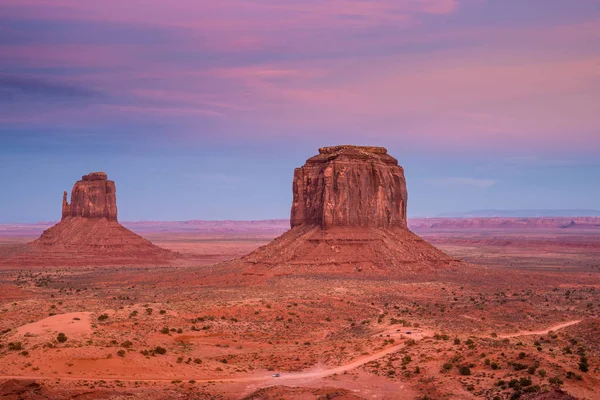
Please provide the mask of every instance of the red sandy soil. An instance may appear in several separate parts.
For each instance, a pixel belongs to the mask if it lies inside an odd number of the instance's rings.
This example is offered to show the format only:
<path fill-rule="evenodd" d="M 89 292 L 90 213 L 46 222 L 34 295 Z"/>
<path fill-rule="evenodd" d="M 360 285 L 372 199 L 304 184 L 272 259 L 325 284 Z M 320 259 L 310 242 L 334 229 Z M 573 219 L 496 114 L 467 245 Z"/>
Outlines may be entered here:
<path fill-rule="evenodd" d="M 224 262 L 265 244 L 280 232 L 251 231 L 145 232 L 144 236 L 163 247 L 184 253 L 183 261 L 165 266 L 80 266 L 26 267 L 6 264 L 0 268 L 0 388 L 1 398 L 62 399 L 112 398 L 117 399 L 283 399 L 474 399 L 507 399 L 519 392 L 522 398 L 569 399 L 553 389 L 553 384 L 578 399 L 600 398 L 600 341 L 597 334 L 600 309 L 600 255 L 593 243 L 600 241 L 600 232 L 589 228 L 495 229 L 457 229 L 451 232 L 427 228 L 419 233 L 452 256 L 483 265 L 458 271 L 432 265 L 410 274 L 365 274 L 361 272 L 306 271 L 248 275 L 243 262 Z M 3 238 L 2 253 L 8 255 L 15 244 L 28 238 L 15 234 Z M 588 372 L 580 370 L 582 356 L 588 359 Z M 460 367 L 468 367 L 470 375 L 462 375 Z M 65 333 L 66 341 L 58 341 L 59 333 Z"/>

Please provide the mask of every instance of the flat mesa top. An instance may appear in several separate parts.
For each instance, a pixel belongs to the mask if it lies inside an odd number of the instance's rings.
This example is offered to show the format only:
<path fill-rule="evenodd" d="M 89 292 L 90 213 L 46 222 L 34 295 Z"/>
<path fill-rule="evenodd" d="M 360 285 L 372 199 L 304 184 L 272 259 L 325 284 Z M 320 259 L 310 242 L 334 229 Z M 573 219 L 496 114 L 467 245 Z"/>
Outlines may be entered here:
<path fill-rule="evenodd" d="M 344 145 L 340 145 L 336 146 L 325 147 L 319 148 L 319 154 L 329 154 L 338 153 L 353 152 L 357 151 L 378 154 L 387 154 L 387 149 L 383 147 L 369 146 Z"/>
<path fill-rule="evenodd" d="M 82 179 L 84 181 L 106 181 L 107 179 L 107 174 L 104 172 L 93 172 L 91 173 L 83 176 Z"/>
<path fill-rule="evenodd" d="M 319 149 L 319 154 L 307 160 L 307 163 L 321 163 L 336 160 L 356 160 L 380 162 L 383 163 L 397 165 L 398 161 L 387 153 L 387 149 L 383 147 L 370 146 L 338 145 L 340 146 L 323 147 Z"/>

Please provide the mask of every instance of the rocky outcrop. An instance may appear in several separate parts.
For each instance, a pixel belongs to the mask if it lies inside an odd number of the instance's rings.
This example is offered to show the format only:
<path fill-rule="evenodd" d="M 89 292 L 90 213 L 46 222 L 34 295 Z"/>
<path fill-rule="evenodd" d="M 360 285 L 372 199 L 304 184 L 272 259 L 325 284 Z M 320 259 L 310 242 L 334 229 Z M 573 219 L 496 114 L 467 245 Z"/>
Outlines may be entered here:
<path fill-rule="evenodd" d="M 406 228 L 407 191 L 403 168 L 398 165 L 398 161 L 387 153 L 387 149 L 380 147 L 354 146 L 344 145 L 319 149 L 319 154 L 307 160 L 304 166 L 295 170 L 293 185 L 293 202 L 291 212 L 291 228 L 302 225 L 316 225 L 326 229 L 337 226 L 390 228 L 395 227 Z"/>
<path fill-rule="evenodd" d="M 403 169 L 384 147 L 344 146 L 319 148 L 319 154 L 307 160 L 304 166 L 295 170 L 293 185 L 293 201 L 290 221 L 292 229 L 241 259 L 243 275 L 332 274 L 369 274 L 392 277 L 421 276 L 428 272 L 436 274 L 442 271 L 455 271 L 463 265 L 425 241 L 408 229 L 406 215 L 408 197 Z"/>
<path fill-rule="evenodd" d="M 106 173 L 102 172 L 95 172 L 82 177 L 82 180 L 76 182 L 72 190 L 71 199 L 71 204 L 67 202 L 66 191 L 63 196 L 62 219 L 69 217 L 104 218 L 111 220 L 117 221 L 116 189 L 114 182 L 107 179 Z"/>
<path fill-rule="evenodd" d="M 59 223 L 44 231 L 40 237 L 29 245 L 32 251 L 25 256 L 34 261 L 50 265 L 54 260 L 62 265 L 77 264 L 151 263 L 158 263 L 175 258 L 177 254 L 159 247 L 124 227 L 118 222 L 115 183 L 109 180 L 104 172 L 96 172 L 84 176 L 73 187 L 70 205 L 67 199 L 67 193 L 63 193 L 62 218 Z"/>

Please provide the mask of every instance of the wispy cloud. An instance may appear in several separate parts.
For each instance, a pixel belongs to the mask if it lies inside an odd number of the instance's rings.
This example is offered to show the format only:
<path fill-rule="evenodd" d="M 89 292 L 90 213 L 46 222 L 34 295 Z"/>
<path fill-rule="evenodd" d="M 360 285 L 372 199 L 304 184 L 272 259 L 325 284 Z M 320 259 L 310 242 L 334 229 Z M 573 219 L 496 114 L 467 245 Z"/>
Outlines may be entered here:
<path fill-rule="evenodd" d="M 18 91 L 25 94 L 52 97 L 87 97 L 99 97 L 103 95 L 100 91 L 80 85 L 61 81 L 54 79 L 46 79 L 31 77 L 23 75 L 16 75 L 0 74 L 0 90 Z"/>
<path fill-rule="evenodd" d="M 440 185 L 449 186 L 470 186 L 480 188 L 487 188 L 495 185 L 498 181 L 491 179 L 468 178 L 460 177 L 447 177 L 443 178 L 437 178 L 427 179 L 428 182 Z"/>

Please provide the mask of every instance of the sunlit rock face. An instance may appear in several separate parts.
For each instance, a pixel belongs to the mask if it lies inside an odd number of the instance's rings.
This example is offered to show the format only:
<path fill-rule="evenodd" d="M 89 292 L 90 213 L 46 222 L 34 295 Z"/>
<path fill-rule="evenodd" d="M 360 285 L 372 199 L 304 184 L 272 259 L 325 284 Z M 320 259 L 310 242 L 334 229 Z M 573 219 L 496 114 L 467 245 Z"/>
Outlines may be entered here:
<path fill-rule="evenodd" d="M 319 154 L 307 160 L 304 166 L 295 170 L 293 185 L 293 202 L 291 212 L 291 228 L 302 225 L 316 225 L 324 229 L 342 226 L 351 227 L 406 228 L 407 191 L 404 171 L 396 159 L 388 154 L 386 148 L 378 147 L 341 145 L 343 146 L 326 147 L 319 149 Z"/>
<path fill-rule="evenodd" d="M 107 179 L 107 175 L 103 172 L 94 172 L 82 177 L 82 180 L 76 182 L 72 190 L 71 199 L 71 203 L 67 203 L 67 193 L 65 192 L 63 196 L 62 219 L 69 217 L 105 218 L 109 220 L 117 221 L 116 189 L 114 182 Z"/>

